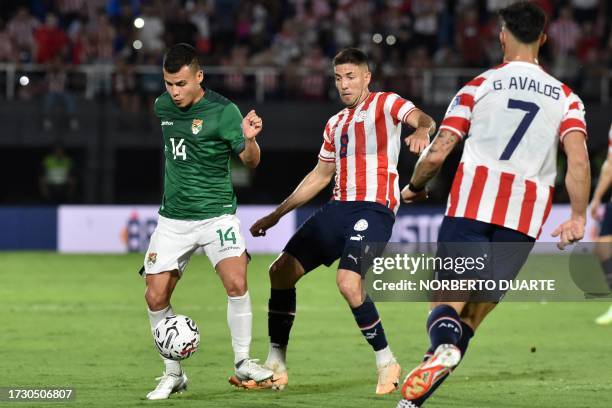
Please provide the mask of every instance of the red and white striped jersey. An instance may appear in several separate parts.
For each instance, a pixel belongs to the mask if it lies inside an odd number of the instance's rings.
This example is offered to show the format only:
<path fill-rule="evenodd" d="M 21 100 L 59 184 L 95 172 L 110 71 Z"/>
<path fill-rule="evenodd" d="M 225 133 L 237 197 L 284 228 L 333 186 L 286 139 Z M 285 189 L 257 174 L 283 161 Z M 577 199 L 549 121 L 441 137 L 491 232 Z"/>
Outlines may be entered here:
<path fill-rule="evenodd" d="M 365 201 L 376 202 L 386 206 L 395 213 L 399 207 L 400 202 L 399 198 L 400 194 L 397 167 L 401 143 L 401 124 L 415 107 L 413 103 L 400 97 L 396 94 L 387 92 L 372 92 L 362 103 L 352 109 L 346 108 L 329 119 L 325 127 L 322 146 L 319 155 L 319 159 L 326 162 L 336 162 L 335 186 L 333 192 L 333 199 L 341 201 Z"/>
<path fill-rule="evenodd" d="M 568 132 L 575 130 L 587 133 L 582 101 L 571 89 L 547 73 L 539 65 L 516 61 L 503 64 L 486 72 L 467 83 L 457 94 L 451 103 L 440 128 L 450 131 L 465 140 L 463 154 L 453 182 L 447 205 L 446 216 L 470 218 L 516 230 L 537 239 L 551 208 L 556 172 L 556 161 L 558 144 Z"/>

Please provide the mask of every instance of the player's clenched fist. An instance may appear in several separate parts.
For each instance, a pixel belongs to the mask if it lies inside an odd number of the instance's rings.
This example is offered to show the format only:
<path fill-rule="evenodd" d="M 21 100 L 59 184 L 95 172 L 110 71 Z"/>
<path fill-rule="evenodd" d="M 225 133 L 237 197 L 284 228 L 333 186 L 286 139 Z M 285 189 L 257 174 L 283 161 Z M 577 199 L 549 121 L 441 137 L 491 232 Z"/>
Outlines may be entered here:
<path fill-rule="evenodd" d="M 412 153 L 419 154 L 428 146 L 430 142 L 430 137 L 427 129 L 417 129 L 416 131 L 404 139 L 405 144 L 409 147 L 409 149 Z"/>
<path fill-rule="evenodd" d="M 272 227 L 278 223 L 279 218 L 273 214 L 269 214 L 255 222 L 250 228 L 251 235 L 255 237 L 260 236 L 265 236 L 268 229 Z"/>
<path fill-rule="evenodd" d="M 259 134 L 262 129 L 263 125 L 262 118 L 258 116 L 254 110 L 250 110 L 245 117 L 242 122 L 242 127 L 244 135 L 247 139 L 252 140 Z"/>

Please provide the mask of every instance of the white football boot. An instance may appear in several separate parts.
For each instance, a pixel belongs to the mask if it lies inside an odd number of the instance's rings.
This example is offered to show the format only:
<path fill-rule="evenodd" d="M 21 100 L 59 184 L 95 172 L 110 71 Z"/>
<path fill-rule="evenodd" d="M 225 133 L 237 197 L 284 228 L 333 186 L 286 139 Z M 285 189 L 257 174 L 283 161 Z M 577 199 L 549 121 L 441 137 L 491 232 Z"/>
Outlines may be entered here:
<path fill-rule="evenodd" d="M 229 383 L 239 388 L 253 389 L 264 388 L 272 388 L 273 371 L 258 364 L 257 363 L 258 360 L 249 358 L 242 361 L 239 366 L 235 370 L 235 374 L 229 378 Z"/>
<path fill-rule="evenodd" d="M 256 363 L 259 360 L 251 359 L 245 359 L 239 366 L 235 371 L 236 378 L 241 381 L 253 380 L 257 383 L 273 378 L 273 372 L 270 370 Z"/>
<path fill-rule="evenodd" d="M 188 380 L 186 375 L 183 371 L 180 375 L 174 374 L 168 374 L 164 373 L 161 377 L 156 378 L 159 382 L 155 389 L 147 394 L 146 398 L 149 400 L 160 400 L 169 398 L 170 394 L 183 391 L 187 389 L 187 384 Z"/>

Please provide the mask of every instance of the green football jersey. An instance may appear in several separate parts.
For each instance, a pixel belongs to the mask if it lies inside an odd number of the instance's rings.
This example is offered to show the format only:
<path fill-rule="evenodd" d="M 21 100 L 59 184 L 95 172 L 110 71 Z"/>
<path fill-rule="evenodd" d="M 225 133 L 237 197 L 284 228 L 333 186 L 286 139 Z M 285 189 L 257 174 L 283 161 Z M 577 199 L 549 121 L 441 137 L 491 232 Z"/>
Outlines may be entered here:
<path fill-rule="evenodd" d="M 232 152 L 239 154 L 244 150 L 245 144 L 241 126 L 242 116 L 236 105 L 216 92 L 206 88 L 204 97 L 188 108 L 180 108 L 175 105 L 167 91 L 156 99 L 154 106 L 155 115 L 161 120 L 163 137 L 165 161 L 164 192 L 159 214 L 167 218 L 187 220 L 200 220 L 219 216 L 225 214 L 234 214 L 236 209 L 236 198 L 231 181 L 230 166 L 230 156 Z"/>

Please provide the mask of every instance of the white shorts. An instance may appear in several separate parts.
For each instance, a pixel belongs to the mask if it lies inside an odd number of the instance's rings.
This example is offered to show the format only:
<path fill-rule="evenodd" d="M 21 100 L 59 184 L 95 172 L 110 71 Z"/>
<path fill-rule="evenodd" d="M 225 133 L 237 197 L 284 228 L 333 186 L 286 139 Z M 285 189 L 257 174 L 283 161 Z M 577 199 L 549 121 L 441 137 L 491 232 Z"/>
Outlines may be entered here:
<path fill-rule="evenodd" d="M 182 274 L 191 256 L 198 248 L 202 247 L 213 266 L 225 258 L 240 256 L 246 249 L 245 242 L 240 230 L 240 220 L 234 215 L 225 215 L 198 221 L 169 219 L 160 215 L 157 226 L 151 237 L 148 249 L 145 255 L 144 264 L 145 274 L 154 274 L 177 269 Z"/>

